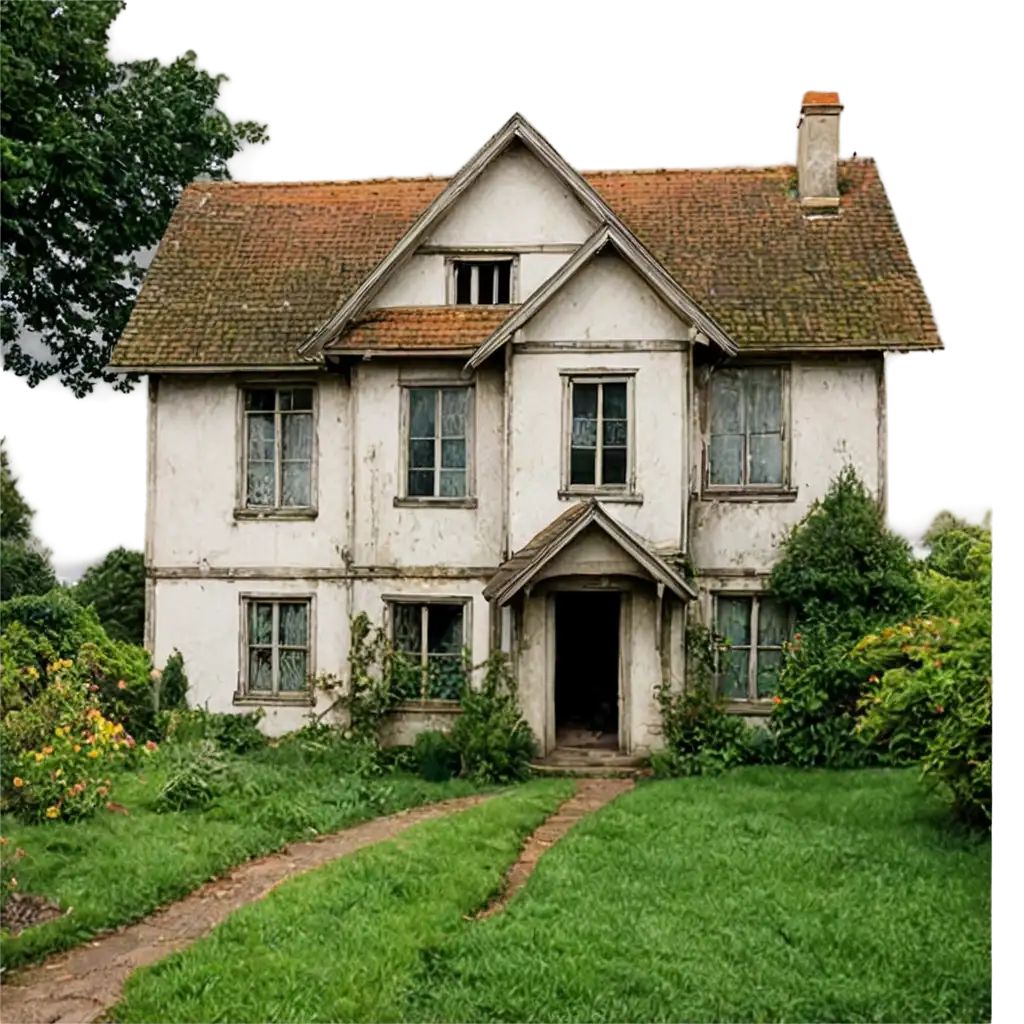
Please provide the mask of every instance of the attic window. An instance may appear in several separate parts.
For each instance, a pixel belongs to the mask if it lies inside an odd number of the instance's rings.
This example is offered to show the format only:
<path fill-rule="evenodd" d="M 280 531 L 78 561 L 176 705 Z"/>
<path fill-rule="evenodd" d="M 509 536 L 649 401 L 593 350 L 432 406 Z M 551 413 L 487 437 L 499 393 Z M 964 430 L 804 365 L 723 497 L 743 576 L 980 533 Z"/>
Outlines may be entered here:
<path fill-rule="evenodd" d="M 511 302 L 512 259 L 501 260 L 454 261 L 452 265 L 452 291 L 455 305 L 486 305 L 507 304 Z"/>

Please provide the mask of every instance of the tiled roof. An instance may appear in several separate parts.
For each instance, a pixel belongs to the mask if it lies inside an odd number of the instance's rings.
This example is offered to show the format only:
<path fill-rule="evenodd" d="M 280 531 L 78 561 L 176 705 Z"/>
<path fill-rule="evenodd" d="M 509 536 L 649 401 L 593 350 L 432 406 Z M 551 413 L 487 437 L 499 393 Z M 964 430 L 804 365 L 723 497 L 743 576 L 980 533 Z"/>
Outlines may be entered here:
<path fill-rule="evenodd" d="M 794 196 L 795 168 L 597 172 L 583 175 L 693 299 L 742 347 L 941 347 L 932 315 L 873 160 L 840 161 L 841 215 L 833 218 L 808 219 Z M 195 183 L 185 190 L 147 275 L 133 314 L 112 358 L 112 366 L 228 365 L 282 365 L 300 363 L 295 351 L 379 263 L 447 183 L 444 178 L 306 184 Z M 477 344 L 491 332 L 481 329 Z"/>
<path fill-rule="evenodd" d="M 370 352 L 405 351 L 421 349 L 458 351 L 470 355 L 481 341 L 492 333 L 517 306 L 483 306 L 395 307 L 372 310 L 362 317 L 337 341 L 327 346 L 328 352 Z"/>

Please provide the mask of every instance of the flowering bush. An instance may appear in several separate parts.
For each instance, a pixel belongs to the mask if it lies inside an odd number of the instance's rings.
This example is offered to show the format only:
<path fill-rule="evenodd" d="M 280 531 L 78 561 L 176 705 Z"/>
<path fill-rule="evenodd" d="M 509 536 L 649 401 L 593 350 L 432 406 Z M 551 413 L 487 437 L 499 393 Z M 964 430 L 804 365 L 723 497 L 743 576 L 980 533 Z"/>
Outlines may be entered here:
<path fill-rule="evenodd" d="M 864 637 L 853 652 L 868 673 L 869 689 L 859 704 L 862 715 L 857 727 L 863 737 L 888 749 L 896 760 L 920 762 L 923 774 L 943 790 L 959 817 L 986 824 L 991 818 L 991 736 L 992 710 L 991 623 L 991 535 L 962 535 L 947 542 L 956 553 L 957 579 L 931 570 L 924 578 L 927 613 Z"/>
<path fill-rule="evenodd" d="M 5 905 L 10 895 L 18 889 L 17 864 L 25 855 L 25 851 L 21 847 L 11 851 L 8 837 L 0 837 L 0 909 Z"/>

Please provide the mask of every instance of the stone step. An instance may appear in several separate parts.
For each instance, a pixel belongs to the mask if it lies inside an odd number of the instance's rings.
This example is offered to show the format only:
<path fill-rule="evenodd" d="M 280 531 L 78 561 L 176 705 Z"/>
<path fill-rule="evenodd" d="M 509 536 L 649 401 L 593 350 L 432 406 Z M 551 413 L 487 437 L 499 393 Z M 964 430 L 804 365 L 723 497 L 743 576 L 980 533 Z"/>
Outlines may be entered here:
<path fill-rule="evenodd" d="M 598 765 L 557 765 L 542 763 L 535 763 L 530 766 L 535 775 L 549 777 L 585 777 L 608 778 L 634 778 L 642 774 L 644 770 L 640 767 L 610 767 Z"/>

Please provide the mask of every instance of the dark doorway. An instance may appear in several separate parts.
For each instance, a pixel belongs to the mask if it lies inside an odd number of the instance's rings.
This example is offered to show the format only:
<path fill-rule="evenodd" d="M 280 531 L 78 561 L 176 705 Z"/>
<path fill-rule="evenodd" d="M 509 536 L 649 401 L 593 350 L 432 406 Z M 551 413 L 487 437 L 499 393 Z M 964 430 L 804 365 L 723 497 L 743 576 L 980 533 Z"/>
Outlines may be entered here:
<path fill-rule="evenodd" d="M 619 645 L 620 598 L 619 592 L 583 593 L 572 592 L 555 595 L 555 708 L 556 742 L 558 746 L 618 747 Z"/>

